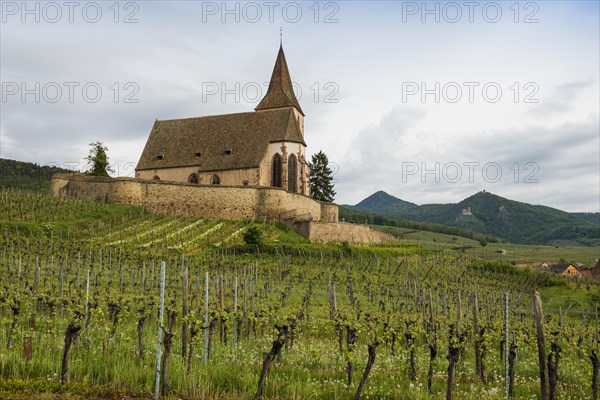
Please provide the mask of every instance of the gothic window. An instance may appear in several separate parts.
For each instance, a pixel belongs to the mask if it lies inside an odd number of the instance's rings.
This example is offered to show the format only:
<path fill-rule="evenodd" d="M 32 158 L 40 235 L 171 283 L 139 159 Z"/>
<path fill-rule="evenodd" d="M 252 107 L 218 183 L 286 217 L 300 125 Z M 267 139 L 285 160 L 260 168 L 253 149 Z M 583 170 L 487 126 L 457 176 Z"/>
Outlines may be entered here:
<path fill-rule="evenodd" d="M 213 175 L 211 179 L 211 184 L 214 185 L 220 185 L 220 179 L 218 175 Z"/>
<path fill-rule="evenodd" d="M 293 153 L 288 159 L 288 191 L 293 192 L 297 192 L 297 159 L 296 157 Z"/>
<path fill-rule="evenodd" d="M 271 186 L 274 187 L 282 187 L 282 179 L 281 175 L 282 169 L 282 159 L 280 155 L 276 153 L 273 157 L 272 162 L 272 169 Z"/>
<path fill-rule="evenodd" d="M 197 174 L 195 173 L 194 173 L 190 175 L 188 179 L 188 182 L 194 184 L 198 184 L 199 182 L 199 178 Z"/>
<path fill-rule="evenodd" d="M 160 180 L 160 177 L 158 175 L 154 175 L 156 176 L 153 176 L 153 180 L 157 180 L 156 181 Z"/>

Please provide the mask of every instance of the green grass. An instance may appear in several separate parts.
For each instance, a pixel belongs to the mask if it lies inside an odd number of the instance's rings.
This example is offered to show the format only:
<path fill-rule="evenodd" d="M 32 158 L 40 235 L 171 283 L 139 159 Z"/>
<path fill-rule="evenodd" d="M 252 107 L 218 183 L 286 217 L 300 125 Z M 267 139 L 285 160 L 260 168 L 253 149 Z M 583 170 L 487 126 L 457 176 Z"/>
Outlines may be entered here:
<path fill-rule="evenodd" d="M 505 249 L 507 253 L 503 256 L 497 256 L 499 259 L 503 257 L 509 261 L 529 261 L 552 262 L 558 263 L 561 258 L 572 263 L 581 263 L 588 266 L 592 260 L 600 258 L 600 246 L 591 247 L 585 246 L 552 246 L 530 245 L 508 244 L 488 244 L 487 248 L 479 249 L 479 254 L 494 256 L 490 253 L 496 250 Z"/>
<path fill-rule="evenodd" d="M 596 295 L 590 293 L 583 290 L 579 290 L 578 287 L 582 287 L 586 285 L 586 281 L 580 281 L 579 283 L 571 282 L 567 285 L 563 286 L 553 286 L 540 289 L 540 294 L 546 308 L 552 310 L 554 314 L 560 310 L 564 312 L 567 311 L 581 313 L 581 315 L 588 315 L 594 311 L 596 305 L 600 303 L 600 298 Z"/>
<path fill-rule="evenodd" d="M 58 384 L 56 372 L 61 361 L 51 349 L 61 350 L 59 344 L 47 335 L 37 336 L 33 362 L 24 363 L 18 346 L 9 349 L 0 359 L 0 394 L 3 399 L 42 398 L 51 399 L 53 395 L 61 398 L 74 399 L 94 397 L 116 399 L 124 397 L 149 398 L 153 392 L 155 359 L 154 354 L 155 327 L 150 323 L 145 336 L 147 348 L 145 359 L 141 360 L 131 355 L 136 343 L 128 338 L 135 337 L 128 329 L 119 329 L 104 349 L 95 345 L 103 334 L 94 329 L 83 332 L 71 356 L 70 381 L 64 388 Z M 293 349 L 285 349 L 281 360 L 274 363 L 264 392 L 267 399 L 351 399 L 366 362 L 366 346 L 359 344 L 352 356 L 355 370 L 355 381 L 351 387 L 346 386 L 345 360 L 337 351 L 336 341 L 313 335 L 309 326 Z M 216 343 L 208 367 L 202 363 L 200 348 L 188 374 L 186 364 L 179 354 L 179 346 L 174 346 L 170 367 L 170 384 L 173 394 L 166 399 L 253 399 L 262 362 L 262 354 L 270 348 L 270 341 L 266 336 L 249 340 L 242 339 L 236 348 Z M 445 397 L 447 362 L 444 357 L 444 347 L 440 348 L 433 381 L 434 397 L 427 394 L 425 381 L 429 362 L 427 349 L 419 345 L 416 355 L 417 381 L 408 380 L 408 352 L 399 344 L 394 355 L 388 347 L 380 346 L 372 372 L 363 394 L 364 399 L 428 399 Z M 474 351 L 469 347 L 463 352 L 457 371 L 456 399 L 497 399 L 504 390 L 502 361 L 496 348 L 490 349 L 486 359 L 488 370 L 488 384 L 474 384 Z M 536 399 L 539 392 L 536 349 L 533 344 L 520 344 L 517 368 L 516 398 Z M 571 364 L 580 365 L 566 345 L 558 395 L 584 399 L 592 368 L 569 369 L 563 366 Z M 124 320 L 123 326 L 133 325 Z"/>
<path fill-rule="evenodd" d="M 386 226 L 374 226 L 377 228 L 383 230 L 401 238 L 408 240 L 426 242 L 431 242 L 432 246 L 435 243 L 441 243 L 456 245 L 466 245 L 470 246 L 479 245 L 479 241 L 458 236 L 439 233 L 429 231 L 417 230 L 409 228 L 405 228 Z"/>
<path fill-rule="evenodd" d="M 432 251 L 457 251 L 461 250 L 474 257 L 483 257 L 517 263 L 524 262 L 557 263 L 562 259 L 574 264 L 579 263 L 588 266 L 592 260 L 600 258 L 600 246 L 576 246 L 572 245 L 556 246 L 528 245 L 505 243 L 489 243 L 485 246 L 481 246 L 480 242 L 472 239 L 426 231 L 412 230 L 414 229 L 382 226 L 375 226 L 379 228 L 410 241 L 415 241 Z"/>
<path fill-rule="evenodd" d="M 282 223 L 276 224 L 270 224 L 272 229 L 269 235 L 268 233 L 268 241 L 274 244 L 280 243 L 285 244 L 305 244 L 309 243 L 308 239 L 304 237 L 292 229 L 288 226 Z"/>

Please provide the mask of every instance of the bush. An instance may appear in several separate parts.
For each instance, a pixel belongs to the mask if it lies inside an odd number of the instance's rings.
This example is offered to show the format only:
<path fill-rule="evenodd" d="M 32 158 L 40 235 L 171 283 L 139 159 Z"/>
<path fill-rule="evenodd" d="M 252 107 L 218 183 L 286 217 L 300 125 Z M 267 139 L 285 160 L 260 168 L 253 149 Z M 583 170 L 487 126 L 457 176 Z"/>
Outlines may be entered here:
<path fill-rule="evenodd" d="M 249 245 L 258 246 L 262 246 L 263 244 L 263 234 L 261 230 L 257 227 L 256 226 L 252 226 L 246 230 L 243 234 L 243 239 L 245 243 L 245 244 Z"/>

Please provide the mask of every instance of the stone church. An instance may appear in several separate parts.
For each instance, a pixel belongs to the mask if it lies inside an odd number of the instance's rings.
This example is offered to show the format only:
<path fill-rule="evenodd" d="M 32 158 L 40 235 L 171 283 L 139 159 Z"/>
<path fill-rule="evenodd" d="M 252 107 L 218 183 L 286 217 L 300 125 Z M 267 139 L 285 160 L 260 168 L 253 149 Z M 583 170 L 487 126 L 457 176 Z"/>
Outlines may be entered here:
<path fill-rule="evenodd" d="M 183 119 L 156 121 L 153 127 L 136 168 L 136 178 L 147 180 L 160 180 L 202 185 L 269 187 L 282 188 L 289 192 L 310 195 L 309 170 L 305 155 L 306 145 L 304 138 L 304 114 L 295 96 L 289 71 L 282 46 L 280 46 L 267 92 L 253 112 L 206 116 Z"/>
<path fill-rule="evenodd" d="M 310 197 L 310 171 L 306 159 L 306 144 L 304 138 L 304 114 L 294 94 L 291 79 L 283 50 L 280 46 L 267 92 L 253 112 L 208 116 L 155 122 L 136 168 L 136 177 L 98 177 L 81 174 L 54 174 L 51 184 L 51 193 L 56 197 L 68 196 L 142 207 L 153 213 L 199 218 L 238 220 L 260 220 L 285 223 L 313 242 L 387 243 L 395 240 L 393 236 L 365 225 L 338 222 L 338 208 L 336 204 L 316 201 Z"/>

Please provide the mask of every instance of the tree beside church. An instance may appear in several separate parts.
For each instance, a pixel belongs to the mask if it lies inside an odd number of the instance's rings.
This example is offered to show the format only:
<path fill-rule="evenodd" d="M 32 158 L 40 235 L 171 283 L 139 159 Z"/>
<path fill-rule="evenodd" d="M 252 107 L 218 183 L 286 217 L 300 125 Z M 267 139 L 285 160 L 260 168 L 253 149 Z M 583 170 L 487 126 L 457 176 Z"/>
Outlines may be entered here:
<path fill-rule="evenodd" d="M 97 141 L 90 144 L 90 149 L 89 154 L 86 158 L 90 167 L 86 173 L 93 176 L 101 176 L 108 177 L 110 172 L 113 170 L 110 167 L 107 153 L 108 149 L 101 141 Z"/>
<path fill-rule="evenodd" d="M 334 200 L 336 193 L 333 189 L 333 173 L 329 165 L 328 157 L 321 150 L 318 153 L 312 156 L 310 165 L 310 175 L 311 197 L 318 201 L 331 202 Z"/>

